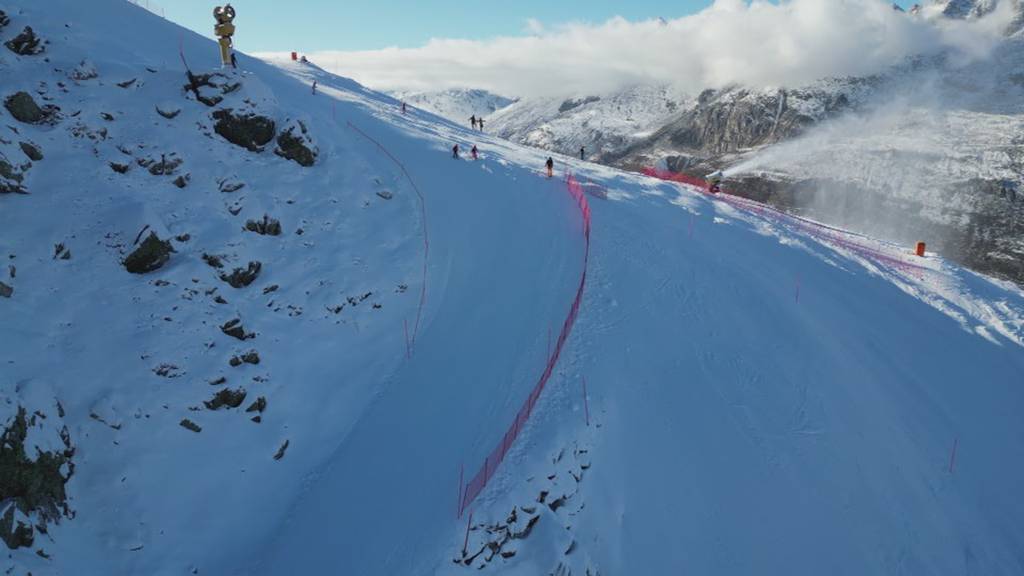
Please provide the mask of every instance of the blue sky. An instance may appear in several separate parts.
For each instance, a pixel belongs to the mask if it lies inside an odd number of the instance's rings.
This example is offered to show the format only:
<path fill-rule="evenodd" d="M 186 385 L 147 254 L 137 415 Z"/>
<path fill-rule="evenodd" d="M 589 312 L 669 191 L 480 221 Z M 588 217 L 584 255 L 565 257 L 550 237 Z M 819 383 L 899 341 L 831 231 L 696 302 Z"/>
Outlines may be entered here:
<path fill-rule="evenodd" d="M 238 0 L 233 3 L 238 12 L 236 46 L 245 52 L 290 51 L 310 52 L 328 50 L 370 50 L 393 46 L 405 48 L 421 46 L 431 38 L 486 39 L 501 35 L 520 35 L 525 28 L 527 19 L 534 18 L 549 26 L 572 21 L 599 23 L 617 15 L 633 20 L 659 17 L 674 18 L 698 11 L 711 4 L 711 0 L 519 0 L 477 0 L 473 1 L 427 0 Z M 167 18 L 209 36 L 213 25 L 212 10 L 214 3 L 208 0 L 153 0 L 163 8 Z"/>

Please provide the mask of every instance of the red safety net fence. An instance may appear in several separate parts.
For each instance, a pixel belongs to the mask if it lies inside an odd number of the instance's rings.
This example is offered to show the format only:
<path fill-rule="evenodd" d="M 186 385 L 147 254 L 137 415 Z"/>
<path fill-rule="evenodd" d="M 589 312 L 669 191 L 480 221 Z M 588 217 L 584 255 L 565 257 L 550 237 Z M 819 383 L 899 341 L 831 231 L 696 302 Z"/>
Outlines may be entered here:
<path fill-rule="evenodd" d="M 591 213 L 584 188 L 572 174 L 568 173 L 565 180 L 566 189 L 578 206 L 583 223 L 584 250 L 583 267 L 577 290 L 569 311 L 564 321 L 556 343 L 547 360 L 545 368 L 531 392 L 521 407 L 512 423 L 497 445 L 486 458 L 480 470 L 464 487 L 460 486 L 459 509 L 459 517 L 482 491 L 494 474 L 530 417 L 539 398 L 554 371 L 564 346 L 569 337 L 579 313 L 586 281 L 590 247 Z"/>
<path fill-rule="evenodd" d="M 419 330 L 421 319 L 427 296 L 427 274 L 430 249 L 429 232 L 425 202 L 425 198 L 418 186 L 403 163 L 382 144 L 349 121 L 345 121 L 349 128 L 376 146 L 378 150 L 394 163 L 401 171 L 418 197 L 423 231 L 423 246 L 424 254 L 422 268 L 421 290 L 416 315 L 411 334 L 406 323 L 405 330 L 407 356 L 411 356 Z"/>
<path fill-rule="evenodd" d="M 868 240 L 867 236 L 837 228 L 796 215 L 785 212 L 766 204 L 732 194 L 723 189 L 715 194 L 710 194 L 710 186 L 708 182 L 700 178 L 653 168 L 646 168 L 641 171 L 646 176 L 668 181 L 676 182 L 699 188 L 716 198 L 738 209 L 753 213 L 789 227 L 823 242 L 842 248 L 870 260 L 908 273 L 921 272 L 932 272 L 930 268 L 908 262 L 895 255 L 857 241 L 855 239 Z"/>

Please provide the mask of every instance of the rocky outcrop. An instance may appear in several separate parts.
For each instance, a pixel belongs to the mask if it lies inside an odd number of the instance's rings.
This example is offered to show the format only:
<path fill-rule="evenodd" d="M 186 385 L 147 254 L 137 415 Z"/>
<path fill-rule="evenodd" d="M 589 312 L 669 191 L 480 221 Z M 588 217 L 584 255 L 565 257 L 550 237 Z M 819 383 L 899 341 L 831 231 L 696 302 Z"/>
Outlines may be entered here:
<path fill-rule="evenodd" d="M 262 220 L 248 220 L 246 223 L 246 230 L 262 235 L 279 236 L 282 232 L 282 228 L 280 222 L 276 219 L 271 218 L 265 214 Z"/>
<path fill-rule="evenodd" d="M 169 154 L 160 154 L 159 157 L 154 156 L 148 157 L 139 157 L 136 161 L 139 166 L 147 169 L 149 173 L 155 176 L 167 176 L 174 175 L 178 167 L 183 163 L 183 159 L 177 156 L 177 154 L 173 152 Z"/>
<path fill-rule="evenodd" d="M 32 28 L 26 26 L 22 32 L 14 38 L 5 42 L 5 46 L 13 52 L 19 55 L 26 56 L 37 55 L 41 53 L 45 50 L 45 43 L 35 33 Z"/>
<path fill-rule="evenodd" d="M 237 318 L 232 320 L 231 320 L 221 326 L 221 330 L 224 334 L 243 341 L 250 339 L 255 338 L 255 334 L 246 332 L 241 320 Z"/>
<path fill-rule="evenodd" d="M 259 276 L 262 266 L 261 262 L 253 261 L 248 264 L 247 269 L 235 268 L 231 274 L 222 273 L 220 277 L 222 281 L 226 282 L 233 287 L 237 289 L 243 288 L 249 286 Z"/>
<path fill-rule="evenodd" d="M 10 22 L 9 18 L 4 11 L 0 10 L 0 30 L 7 26 Z"/>
<path fill-rule="evenodd" d="M 707 90 L 701 94 L 695 106 L 683 112 L 676 120 L 659 130 L 649 138 L 641 141 L 621 152 L 606 155 L 601 161 L 631 167 L 642 165 L 655 150 L 672 150 L 682 155 L 694 157 L 697 161 L 790 139 L 799 135 L 815 124 L 851 108 L 851 99 L 844 90 L 825 90 L 821 89 L 758 91 L 742 88 L 719 90 Z M 864 81 L 848 80 L 853 85 Z"/>
<path fill-rule="evenodd" d="M 192 94 L 196 100 L 210 107 L 214 107 L 222 102 L 225 96 L 238 90 L 241 86 L 241 82 L 233 82 L 225 75 L 220 73 L 200 74 L 194 74 L 190 71 L 186 71 L 188 82 L 183 88 Z"/>
<path fill-rule="evenodd" d="M 7 97 L 4 101 L 4 106 L 11 115 L 13 117 L 20 122 L 31 124 L 38 124 L 48 120 L 53 117 L 57 109 L 52 106 L 47 106 L 40 108 L 29 93 L 21 91 Z"/>
<path fill-rule="evenodd" d="M 305 123 L 296 121 L 283 130 L 277 138 L 277 147 L 274 152 L 279 156 L 294 161 L 300 165 L 306 167 L 312 166 L 315 162 L 319 152 L 307 130 Z"/>
<path fill-rule="evenodd" d="M 225 407 L 233 409 L 239 407 L 244 401 L 247 395 L 244 389 L 240 388 L 236 390 L 228 389 L 222 389 L 215 393 L 212 399 L 203 402 L 207 409 L 215 411 Z"/>
<path fill-rule="evenodd" d="M 88 60 L 82 60 L 73 70 L 68 73 L 69 78 L 77 82 L 82 82 L 98 78 L 99 74 L 94 64 Z"/>
<path fill-rule="evenodd" d="M 216 110 L 212 115 L 215 121 L 214 128 L 215 132 L 233 144 L 255 152 L 262 151 L 263 147 L 274 139 L 276 128 L 275 123 L 272 119 L 249 112 L 236 112 L 231 109 Z"/>
<path fill-rule="evenodd" d="M 44 159 L 41 149 L 33 143 L 24 141 L 19 143 L 19 146 L 25 155 L 32 161 L 40 161 Z"/>
<path fill-rule="evenodd" d="M 0 153 L 0 194 L 12 193 L 25 194 L 28 192 L 22 184 L 24 180 L 24 168 L 13 165 Z"/>
<path fill-rule="evenodd" d="M 34 540 L 32 524 L 16 520 L 16 516 L 27 517 L 34 514 L 38 519 L 36 524 L 40 531 L 46 533 L 46 523 L 59 521 L 60 517 L 69 515 L 65 486 L 74 471 L 72 459 L 74 452 L 67 427 L 58 428 L 62 448 L 46 451 L 35 448 L 35 454 L 30 455 L 25 445 L 31 429 L 36 426 L 38 419 L 46 419 L 46 415 L 37 410 L 30 415 L 24 407 L 19 406 L 16 415 L 6 426 L 0 438 L 0 537 L 9 548 L 30 547 Z"/>
<path fill-rule="evenodd" d="M 175 251 L 169 241 L 162 240 L 152 231 L 142 244 L 125 259 L 124 264 L 127 271 L 134 274 L 143 274 L 154 271 L 160 268 L 170 259 L 170 254 Z"/>
<path fill-rule="evenodd" d="M 568 99 L 562 102 L 558 109 L 558 113 L 564 113 L 579 107 L 582 106 L 601 101 L 600 97 L 596 96 L 590 96 L 584 98 Z"/>

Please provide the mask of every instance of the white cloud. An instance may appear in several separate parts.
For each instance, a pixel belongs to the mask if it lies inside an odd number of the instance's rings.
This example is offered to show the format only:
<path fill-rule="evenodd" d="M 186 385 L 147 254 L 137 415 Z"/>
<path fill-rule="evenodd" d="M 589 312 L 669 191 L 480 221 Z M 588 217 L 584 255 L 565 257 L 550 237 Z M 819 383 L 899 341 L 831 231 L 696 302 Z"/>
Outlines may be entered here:
<path fill-rule="evenodd" d="M 735 83 L 757 86 L 799 85 L 824 76 L 860 75 L 877 72 L 911 55 L 950 50 L 964 59 L 976 58 L 990 50 L 1013 15 L 1009 2 L 1002 2 L 1001 10 L 977 21 L 969 22 L 917 17 L 895 11 L 886 0 L 783 0 L 777 4 L 761 0 L 719 0 L 698 14 L 664 22 L 656 19 L 634 23 L 618 17 L 598 25 L 575 23 L 549 28 L 536 21 L 527 22 L 528 35 L 477 41 L 437 38 L 418 48 L 347 52 L 321 52 L 308 56 L 317 64 L 377 89 L 431 90 L 464 87 L 483 88 L 508 96 L 562 95 L 606 92 L 637 83 L 670 82 L 693 92 Z"/>
<path fill-rule="evenodd" d="M 530 18 L 526 20 L 525 30 L 524 30 L 527 34 L 534 35 L 540 35 L 545 31 L 545 27 L 543 23 L 539 20 L 535 18 Z"/>

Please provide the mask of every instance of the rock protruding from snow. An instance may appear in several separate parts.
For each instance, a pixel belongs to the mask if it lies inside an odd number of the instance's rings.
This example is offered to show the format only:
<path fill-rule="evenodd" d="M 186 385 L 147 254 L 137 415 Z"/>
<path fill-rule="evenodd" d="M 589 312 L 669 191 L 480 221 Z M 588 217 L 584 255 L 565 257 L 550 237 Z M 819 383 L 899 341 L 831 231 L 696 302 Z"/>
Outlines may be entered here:
<path fill-rule="evenodd" d="M 262 235 L 279 236 L 282 232 L 282 228 L 279 220 L 272 218 L 265 214 L 262 220 L 248 220 L 246 223 L 246 230 Z"/>
<path fill-rule="evenodd" d="M 13 164 L 0 152 L 0 194 L 13 193 L 25 194 L 28 192 L 22 184 L 24 177 L 25 168 L 21 166 L 17 166 Z"/>
<path fill-rule="evenodd" d="M 274 138 L 276 130 L 275 122 L 270 118 L 249 112 L 236 112 L 229 108 L 215 111 L 212 115 L 216 122 L 214 128 L 217 133 L 231 143 L 255 152 L 262 151 L 264 146 Z"/>
<path fill-rule="evenodd" d="M 253 338 L 255 338 L 255 334 L 247 333 L 240 318 L 235 318 L 221 326 L 221 330 L 224 334 L 243 341 Z"/>
<path fill-rule="evenodd" d="M 44 155 L 38 145 L 27 141 L 19 142 L 19 146 L 23 152 L 30 160 L 38 162 L 44 159 Z"/>
<path fill-rule="evenodd" d="M 11 115 L 20 122 L 31 124 L 39 124 L 51 117 L 56 109 L 52 107 L 41 108 L 27 92 L 21 91 L 7 97 L 4 102 L 4 106 Z"/>
<path fill-rule="evenodd" d="M 253 261 L 248 264 L 247 269 L 235 268 L 231 274 L 221 274 L 220 278 L 234 288 L 239 289 L 249 286 L 259 275 L 263 265 L 257 261 Z"/>
<path fill-rule="evenodd" d="M 161 240 L 155 233 L 151 232 L 138 248 L 125 259 L 124 264 L 127 271 L 134 274 L 143 274 L 154 271 L 160 268 L 170 259 L 170 255 L 174 251 L 170 241 Z"/>
<path fill-rule="evenodd" d="M 230 389 L 222 389 L 215 393 L 211 400 L 203 401 L 207 409 L 216 411 L 226 407 L 231 409 L 238 408 L 244 401 L 247 395 L 244 389 L 240 388 L 236 390 Z"/>
<path fill-rule="evenodd" d="M 307 167 L 313 166 L 319 153 L 319 151 L 308 132 L 306 125 L 301 121 L 294 121 L 277 136 L 277 147 L 274 152 L 279 156 L 294 161 L 302 166 Z"/>
<path fill-rule="evenodd" d="M 31 27 L 26 26 L 22 32 L 14 38 L 5 42 L 5 46 L 13 52 L 19 55 L 26 56 L 37 55 L 41 53 L 45 50 L 45 45 L 41 38 L 37 36 Z"/>
<path fill-rule="evenodd" d="M 77 82 L 81 82 L 98 78 L 99 74 L 95 66 L 91 61 L 86 59 L 81 61 L 73 70 L 68 73 L 69 78 Z"/>
<path fill-rule="evenodd" d="M 33 546 L 34 540 L 34 529 L 47 534 L 47 524 L 71 516 L 64 487 L 74 472 L 74 465 L 71 460 L 75 452 L 67 427 L 62 425 L 63 410 L 57 405 L 56 413 L 51 409 L 54 405 L 33 405 L 29 398 L 29 409 L 19 404 L 16 413 L 4 425 L 0 439 L 0 537 L 10 549 Z"/>
<path fill-rule="evenodd" d="M 157 104 L 156 109 L 157 113 L 162 117 L 169 120 L 176 118 L 180 113 L 181 109 L 177 107 L 162 107 Z"/>
<path fill-rule="evenodd" d="M 241 87 L 241 82 L 233 82 L 225 75 L 220 73 L 202 74 L 197 75 L 188 70 L 186 73 L 189 83 L 185 85 L 184 89 L 192 93 L 196 100 L 210 107 L 214 107 L 223 101 L 225 95 L 235 92 Z"/>

